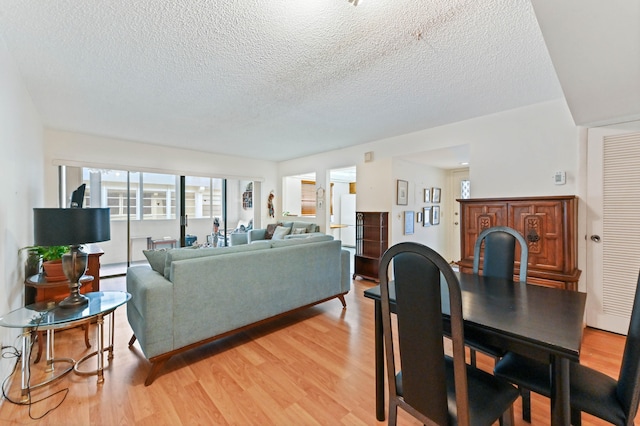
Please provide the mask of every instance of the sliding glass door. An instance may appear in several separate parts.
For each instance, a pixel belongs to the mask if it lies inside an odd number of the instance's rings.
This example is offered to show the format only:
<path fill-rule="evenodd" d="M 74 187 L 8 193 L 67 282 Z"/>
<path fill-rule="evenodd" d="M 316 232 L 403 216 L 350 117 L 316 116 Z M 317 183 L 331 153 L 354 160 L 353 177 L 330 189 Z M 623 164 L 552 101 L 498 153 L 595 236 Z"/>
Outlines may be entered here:
<path fill-rule="evenodd" d="M 253 225 L 253 182 L 231 179 L 185 176 L 158 173 L 67 167 L 61 174 L 64 178 L 63 186 L 69 194 L 82 183 L 86 184 L 84 207 L 109 207 L 111 211 L 111 240 L 99 244 L 105 254 L 101 257 L 102 276 L 124 274 L 128 265 L 147 261 L 142 250 L 198 245 L 219 246 L 228 245 L 230 232 L 246 232 Z M 214 223 L 218 231 L 214 235 Z"/>

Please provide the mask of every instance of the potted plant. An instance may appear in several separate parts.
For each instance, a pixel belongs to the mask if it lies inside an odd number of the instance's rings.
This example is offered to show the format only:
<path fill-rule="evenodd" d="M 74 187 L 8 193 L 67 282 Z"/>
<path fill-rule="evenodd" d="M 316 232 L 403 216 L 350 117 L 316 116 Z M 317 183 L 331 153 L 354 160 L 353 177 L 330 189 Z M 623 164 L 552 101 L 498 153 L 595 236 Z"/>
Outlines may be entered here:
<path fill-rule="evenodd" d="M 23 250 L 27 250 L 28 254 L 27 263 L 25 266 L 26 270 L 25 275 L 28 276 L 39 272 L 39 266 L 36 270 L 36 265 L 39 265 L 42 261 L 42 268 L 47 281 L 61 281 L 66 279 L 66 278 L 62 270 L 62 256 L 69 251 L 69 246 L 63 245 L 59 246 L 31 246 L 23 248 Z"/>

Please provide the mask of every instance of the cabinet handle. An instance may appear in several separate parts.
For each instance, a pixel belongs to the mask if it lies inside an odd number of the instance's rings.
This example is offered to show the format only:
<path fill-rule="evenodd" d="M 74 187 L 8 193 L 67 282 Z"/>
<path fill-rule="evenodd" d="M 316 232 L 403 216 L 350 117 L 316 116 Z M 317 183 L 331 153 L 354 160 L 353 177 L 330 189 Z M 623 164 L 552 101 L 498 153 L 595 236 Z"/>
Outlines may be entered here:
<path fill-rule="evenodd" d="M 539 235 L 537 233 L 534 228 L 530 228 L 527 234 L 527 240 L 532 243 L 538 242 L 540 239 Z"/>
<path fill-rule="evenodd" d="M 601 237 L 598 235 L 593 235 L 589 238 L 594 242 L 599 242 L 601 241 Z"/>

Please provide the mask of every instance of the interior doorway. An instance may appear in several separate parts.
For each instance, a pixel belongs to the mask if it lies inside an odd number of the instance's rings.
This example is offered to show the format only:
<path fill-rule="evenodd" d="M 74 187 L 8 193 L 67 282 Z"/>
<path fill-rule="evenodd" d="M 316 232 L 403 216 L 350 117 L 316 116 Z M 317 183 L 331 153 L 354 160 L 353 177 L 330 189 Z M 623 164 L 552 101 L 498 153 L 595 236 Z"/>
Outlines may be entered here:
<path fill-rule="evenodd" d="M 355 237 L 356 193 L 357 189 L 356 180 L 356 166 L 335 169 L 329 171 L 330 188 L 329 201 L 330 199 L 330 231 L 334 238 L 342 241 L 342 245 L 346 247 L 355 247 Z"/>
<path fill-rule="evenodd" d="M 448 252 L 451 258 L 446 260 L 453 262 L 458 262 L 461 258 L 460 211 L 460 203 L 455 200 L 460 199 L 466 199 L 471 198 L 471 189 L 469 177 L 469 168 L 455 169 L 449 171 L 448 178 L 449 193 L 453 195 L 449 199 L 449 209 L 452 213 L 447 223 L 448 247 Z"/>

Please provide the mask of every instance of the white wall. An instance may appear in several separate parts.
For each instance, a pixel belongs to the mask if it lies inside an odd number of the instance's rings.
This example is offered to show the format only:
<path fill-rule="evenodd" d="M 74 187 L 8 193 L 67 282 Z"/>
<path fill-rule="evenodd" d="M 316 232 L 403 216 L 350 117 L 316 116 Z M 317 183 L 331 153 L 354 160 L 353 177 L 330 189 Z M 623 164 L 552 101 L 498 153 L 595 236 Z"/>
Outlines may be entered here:
<path fill-rule="evenodd" d="M 408 134 L 367 143 L 344 149 L 283 162 L 278 165 L 279 177 L 315 170 L 318 183 L 323 175 L 329 176 L 329 170 L 355 164 L 357 168 L 357 211 L 385 211 L 394 212 L 395 219 L 392 223 L 396 228 L 403 222 L 398 221 L 395 204 L 396 179 L 404 174 L 404 164 L 393 162 L 394 157 L 402 157 L 442 148 L 467 144 L 471 146 L 470 173 L 473 197 L 541 196 L 548 195 L 574 195 L 583 196 L 579 173 L 581 162 L 579 129 L 575 126 L 564 99 L 520 108 Z M 434 249 L 444 254 L 447 249 L 446 226 L 440 225 L 427 232 Z M 554 185 L 552 179 L 553 173 L 560 170 L 567 171 L 567 183 L 562 186 Z M 392 229 L 391 244 L 402 240 L 400 227 L 399 233 Z M 372 150 L 374 160 L 369 163 L 364 163 L 364 153 Z M 425 169 L 421 179 L 427 182 L 433 172 Z M 418 182 L 421 176 L 413 176 Z M 328 188 L 328 180 L 323 186 Z M 443 190 L 443 196 L 449 196 Z"/>
<path fill-rule="evenodd" d="M 300 216 L 302 212 L 301 200 L 300 193 L 301 195 L 302 182 L 300 178 L 294 177 L 284 177 L 282 184 L 282 204 L 281 212 L 286 212 L 291 215 Z M 294 196 L 295 193 L 298 196 Z"/>
<path fill-rule="evenodd" d="M 24 257 L 19 255 L 19 249 L 33 244 L 33 207 L 38 207 L 43 201 L 43 187 L 42 123 L 26 88 L 23 84 L 17 68 L 7 50 L 4 42 L 0 37 L 0 119 L 0 169 L 4 178 L 0 190 L 2 205 L 0 212 L 0 228 L 2 232 L 2 242 L 0 246 L 0 295 L 0 315 L 21 307 L 24 302 Z M 0 328 L 0 340 L 3 346 L 10 345 L 19 346 L 18 337 L 20 330 L 14 329 Z M 0 378 L 4 379 L 9 373 L 16 360 L 0 358 Z"/>
<path fill-rule="evenodd" d="M 393 161 L 394 178 L 408 181 L 408 205 L 396 205 L 394 186 L 394 199 L 389 219 L 390 225 L 390 240 L 394 243 L 409 241 L 418 242 L 433 247 L 439 247 L 438 251 L 444 258 L 449 259 L 447 237 L 443 220 L 448 215 L 447 208 L 447 197 L 451 196 L 446 189 L 447 175 L 445 170 L 397 159 Z M 424 227 L 414 220 L 414 235 L 404 235 L 404 211 L 418 212 L 429 206 L 440 206 L 441 221 L 440 225 Z M 441 189 L 441 202 L 436 204 L 424 201 L 424 189 L 436 187 Z"/>

